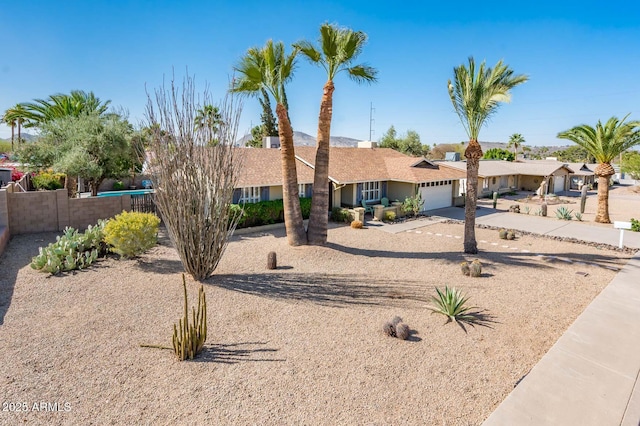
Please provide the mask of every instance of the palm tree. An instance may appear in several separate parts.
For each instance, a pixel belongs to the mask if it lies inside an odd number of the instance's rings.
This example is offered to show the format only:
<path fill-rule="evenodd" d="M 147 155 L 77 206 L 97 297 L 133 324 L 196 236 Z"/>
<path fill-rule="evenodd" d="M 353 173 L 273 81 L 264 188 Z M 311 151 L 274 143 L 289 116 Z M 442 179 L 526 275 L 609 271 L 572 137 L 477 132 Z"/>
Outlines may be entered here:
<path fill-rule="evenodd" d="M 46 99 L 36 99 L 32 102 L 28 102 L 20 104 L 24 111 L 23 119 L 28 120 L 28 127 L 38 127 L 43 124 L 65 116 L 78 116 L 84 113 L 94 113 L 101 115 L 107 112 L 111 100 L 103 102 L 95 96 L 93 92 L 86 92 L 78 90 L 73 90 L 69 95 L 65 94 L 57 94 L 51 95 Z"/>
<path fill-rule="evenodd" d="M 234 79 L 230 91 L 247 95 L 259 96 L 262 88 L 270 93 L 276 101 L 276 113 L 279 123 L 278 129 L 280 137 L 283 178 L 283 197 L 285 226 L 289 244 L 294 246 L 306 244 L 307 242 L 299 199 L 295 155 L 293 141 L 293 132 L 285 104 L 285 85 L 292 79 L 297 53 L 297 48 L 287 56 L 283 43 L 269 40 L 263 48 L 250 48 L 234 69 L 240 74 L 240 78 Z"/>
<path fill-rule="evenodd" d="M 469 143 L 464 154 L 467 161 L 467 184 L 465 210 L 464 253 L 477 254 L 477 243 L 475 237 L 475 217 L 476 211 L 479 161 L 482 156 L 482 150 L 478 140 L 479 132 L 486 120 L 496 112 L 501 102 L 510 102 L 510 89 L 527 81 L 528 77 L 524 75 L 513 75 L 513 71 L 500 60 L 494 68 L 486 67 L 484 60 L 477 69 L 474 59 L 470 56 L 468 68 L 463 64 L 454 68 L 454 81 L 448 80 L 448 90 L 454 108 L 462 123 L 469 138 Z"/>
<path fill-rule="evenodd" d="M 364 64 L 353 64 L 362 51 L 368 36 L 363 32 L 335 26 L 330 24 L 323 24 L 320 29 L 319 47 L 317 47 L 307 41 L 302 41 L 293 45 L 314 64 L 322 66 L 327 74 L 327 80 L 323 88 L 323 94 L 321 99 L 318 126 L 312 204 L 308 229 L 308 239 L 311 244 L 325 244 L 327 240 L 328 213 L 329 207 L 329 181 L 328 176 L 329 164 L 330 130 L 332 118 L 332 100 L 334 89 L 334 79 L 339 72 L 346 71 L 351 79 L 358 83 L 370 83 L 376 81 L 377 70 Z"/>
<path fill-rule="evenodd" d="M 511 134 L 507 147 L 508 148 L 514 147 L 514 160 L 517 159 L 517 155 L 518 149 L 519 147 L 523 149 L 523 153 L 524 152 L 524 148 L 523 144 L 525 143 L 525 139 L 524 138 L 521 134 L 517 133 L 516 133 L 512 135 Z"/>
<path fill-rule="evenodd" d="M 218 135 L 219 127 L 222 123 L 221 115 L 218 107 L 210 104 L 209 103 L 196 111 L 196 115 L 194 119 L 195 123 L 195 130 L 198 131 L 198 130 L 206 132 L 209 146 L 217 144 L 217 138 L 213 135 Z"/>
<path fill-rule="evenodd" d="M 15 128 L 17 124 L 17 121 L 14 115 L 12 115 L 12 109 L 7 109 L 4 114 L 2 118 L 2 122 L 11 127 L 12 132 L 11 141 L 11 147 L 13 153 L 14 149 L 15 129 Z"/>
<path fill-rule="evenodd" d="M 603 126 L 599 120 L 595 128 L 588 125 L 580 125 L 558 134 L 558 138 L 570 140 L 587 151 L 599 163 L 594 172 L 598 177 L 598 207 L 595 221 L 601 223 L 610 223 L 608 207 L 609 179 L 615 172 L 611 163 L 616 157 L 629 148 L 640 144 L 640 121 L 632 121 L 625 123 L 628 115 L 621 120 L 615 117 L 610 118 Z"/>

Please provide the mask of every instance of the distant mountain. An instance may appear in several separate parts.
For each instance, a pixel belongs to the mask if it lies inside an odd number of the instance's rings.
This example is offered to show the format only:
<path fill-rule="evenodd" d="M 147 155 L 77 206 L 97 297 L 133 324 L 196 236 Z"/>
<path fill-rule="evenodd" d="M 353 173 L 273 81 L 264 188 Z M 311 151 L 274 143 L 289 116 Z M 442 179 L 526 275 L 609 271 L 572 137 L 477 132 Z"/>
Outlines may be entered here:
<path fill-rule="evenodd" d="M 23 132 L 21 132 L 21 138 L 28 142 L 32 142 L 33 140 L 37 139 L 38 136 Z M 10 136 L 7 138 L 0 138 L 0 140 L 5 141 L 11 142 L 11 138 Z M 13 141 L 17 142 L 18 140 L 18 135 L 16 130 L 15 135 L 15 140 Z"/>
<path fill-rule="evenodd" d="M 294 131 L 294 146 L 316 146 L 316 138 L 303 132 Z M 331 136 L 330 145 L 338 147 L 357 147 L 357 145 L 360 140 L 347 137 L 337 136 Z M 246 134 L 236 142 L 241 146 L 244 146 L 247 141 L 251 139 L 251 135 Z"/>

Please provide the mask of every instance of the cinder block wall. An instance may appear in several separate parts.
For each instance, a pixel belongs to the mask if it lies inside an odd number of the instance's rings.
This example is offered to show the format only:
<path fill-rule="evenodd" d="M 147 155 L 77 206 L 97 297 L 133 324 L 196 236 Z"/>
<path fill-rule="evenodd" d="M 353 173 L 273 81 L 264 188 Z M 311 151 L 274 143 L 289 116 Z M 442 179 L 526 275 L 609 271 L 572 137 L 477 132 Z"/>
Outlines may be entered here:
<path fill-rule="evenodd" d="M 58 231 L 58 220 L 56 196 L 56 191 L 39 191 L 37 192 L 12 193 L 8 194 L 9 214 L 9 227 L 12 235 L 28 233 Z"/>
<path fill-rule="evenodd" d="M 78 229 L 84 229 L 91 225 L 95 225 L 98 219 L 107 219 L 120 213 L 124 210 L 127 211 L 131 210 L 131 196 L 127 195 L 107 197 L 94 197 L 78 199 L 67 199 L 68 203 L 68 214 L 69 226 Z"/>

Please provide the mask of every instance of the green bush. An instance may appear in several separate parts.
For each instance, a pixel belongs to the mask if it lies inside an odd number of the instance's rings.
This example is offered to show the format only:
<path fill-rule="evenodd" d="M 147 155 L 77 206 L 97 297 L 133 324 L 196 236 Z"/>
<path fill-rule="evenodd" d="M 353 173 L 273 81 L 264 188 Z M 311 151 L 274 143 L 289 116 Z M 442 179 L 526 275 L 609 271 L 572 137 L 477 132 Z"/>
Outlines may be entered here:
<path fill-rule="evenodd" d="M 134 257 L 144 252 L 154 246 L 157 242 L 157 236 L 160 220 L 155 214 L 149 213 L 129 212 L 123 211 L 122 213 L 109 220 L 105 226 L 104 231 L 104 241 L 111 247 L 110 250 L 125 258 Z"/>
<path fill-rule="evenodd" d="M 79 269 L 83 269 L 95 262 L 99 255 L 104 254 L 105 248 L 103 242 L 103 234 L 105 225 L 105 221 L 99 220 L 97 225 L 93 227 L 89 226 L 87 230 L 83 233 L 79 233 L 76 229 L 68 227 L 63 231 L 63 235 L 56 238 L 56 242 L 48 245 L 46 248 L 39 247 L 39 255 L 32 258 L 31 267 L 42 272 L 47 272 L 52 274 Z"/>
<path fill-rule="evenodd" d="M 387 211 L 389 212 L 385 212 L 384 217 L 384 221 L 390 222 L 394 222 L 396 218 L 396 213 L 392 211 Z"/>
<path fill-rule="evenodd" d="M 232 211 L 242 211 L 241 217 L 236 228 L 244 228 L 284 222 L 284 213 L 283 200 L 272 200 L 270 201 L 263 201 L 256 203 L 248 203 L 240 205 L 234 204 L 230 205 Z M 300 198 L 301 211 L 304 219 L 308 219 L 310 214 L 311 206 L 311 198 Z"/>
<path fill-rule="evenodd" d="M 113 190 L 119 191 L 124 189 L 124 185 L 122 181 L 117 181 L 113 183 Z"/>
<path fill-rule="evenodd" d="M 640 232 L 640 220 L 638 220 L 633 218 L 630 220 L 631 224 L 631 230 L 635 232 Z"/>
<path fill-rule="evenodd" d="M 63 188 L 63 181 L 66 176 L 62 173 L 55 173 L 46 171 L 48 172 L 41 172 L 32 177 L 32 182 L 36 190 L 54 190 Z"/>
<path fill-rule="evenodd" d="M 334 207 L 331 212 L 330 219 L 331 221 L 341 223 L 348 223 L 349 221 L 350 216 L 348 210 L 340 207 Z"/>

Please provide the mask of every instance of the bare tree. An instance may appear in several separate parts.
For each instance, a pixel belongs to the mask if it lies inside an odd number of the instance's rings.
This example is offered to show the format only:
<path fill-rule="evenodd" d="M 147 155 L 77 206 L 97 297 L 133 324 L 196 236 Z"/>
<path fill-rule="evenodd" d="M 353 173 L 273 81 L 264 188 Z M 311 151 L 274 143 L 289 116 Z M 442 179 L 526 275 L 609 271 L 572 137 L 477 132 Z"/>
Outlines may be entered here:
<path fill-rule="evenodd" d="M 151 134 L 151 172 L 157 206 L 185 270 L 196 280 L 204 280 L 214 272 L 224 252 L 230 236 L 236 227 L 239 217 L 230 207 L 241 164 L 241 150 L 234 147 L 242 105 L 229 94 L 218 108 L 222 119 L 218 131 L 219 143 L 214 146 L 208 146 L 209 136 L 205 129 L 194 125 L 195 112 L 203 106 L 212 104 L 209 94 L 205 91 L 201 100 L 196 94 L 192 77 L 186 77 L 179 88 L 172 79 L 170 86 L 156 89 L 153 98 L 149 93 L 146 111 L 147 124 Z"/>

